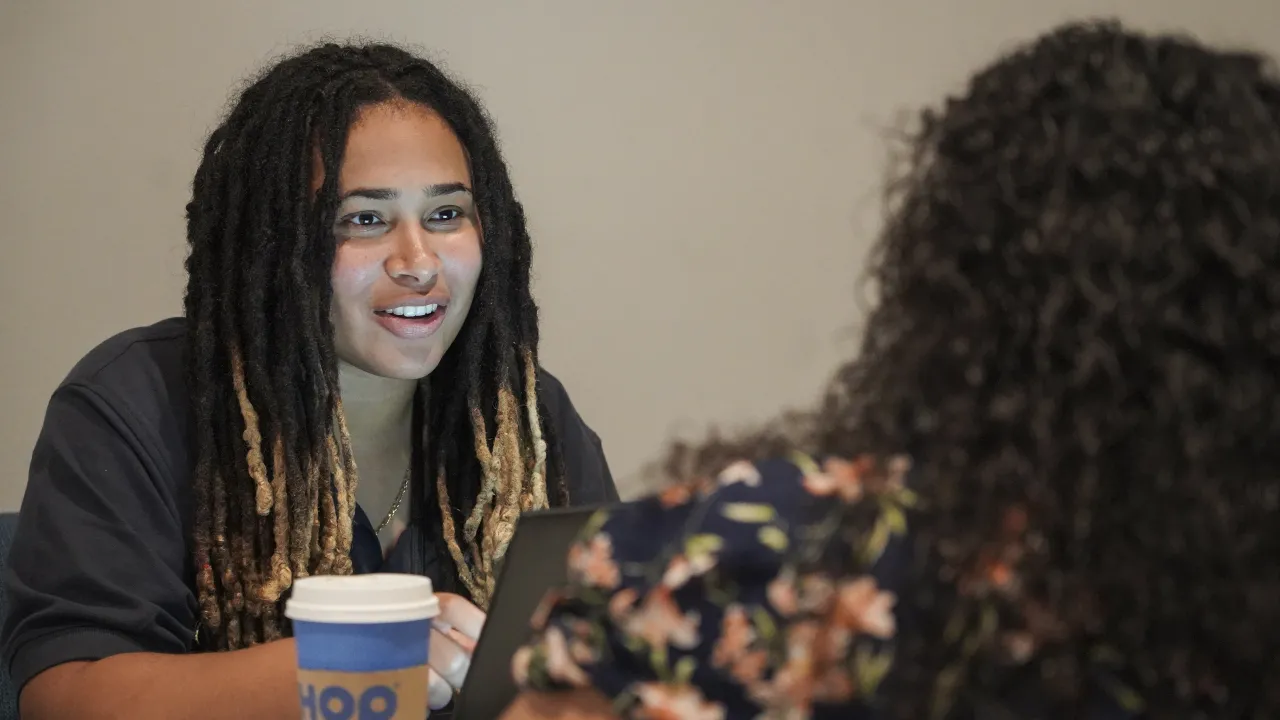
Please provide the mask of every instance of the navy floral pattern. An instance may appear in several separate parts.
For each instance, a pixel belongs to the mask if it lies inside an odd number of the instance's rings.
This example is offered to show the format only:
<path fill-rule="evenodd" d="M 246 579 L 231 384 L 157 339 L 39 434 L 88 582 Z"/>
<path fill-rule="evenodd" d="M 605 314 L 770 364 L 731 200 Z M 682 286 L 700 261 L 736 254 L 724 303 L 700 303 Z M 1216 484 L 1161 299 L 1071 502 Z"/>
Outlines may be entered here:
<path fill-rule="evenodd" d="M 891 664 L 897 598 L 876 574 L 881 560 L 906 531 L 906 508 L 915 500 L 902 481 L 910 463 L 901 457 L 884 464 L 798 456 L 785 461 L 732 464 L 717 477 L 675 485 L 660 494 L 596 514 L 570 552 L 570 585 L 547 596 L 534 619 L 536 639 L 517 654 L 513 668 L 522 686 L 546 689 L 593 685 L 612 697 L 621 717 L 708 720 L 727 718 L 851 718 L 868 708 L 861 700 L 873 694 Z M 869 499 L 863 485 L 872 472 L 880 472 L 874 519 L 865 531 L 848 537 L 839 532 L 842 506 Z M 821 560 L 836 544 L 854 556 L 862 572 L 835 574 L 821 570 Z"/>

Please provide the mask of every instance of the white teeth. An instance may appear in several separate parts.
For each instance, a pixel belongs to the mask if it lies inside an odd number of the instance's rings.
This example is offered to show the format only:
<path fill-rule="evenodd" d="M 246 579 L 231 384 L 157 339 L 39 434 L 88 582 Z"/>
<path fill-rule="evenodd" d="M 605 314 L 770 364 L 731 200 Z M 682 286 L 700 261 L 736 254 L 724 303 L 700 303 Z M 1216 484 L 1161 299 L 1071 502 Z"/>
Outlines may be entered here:
<path fill-rule="evenodd" d="M 384 311 L 385 313 L 403 317 L 422 317 L 435 312 L 438 307 L 437 304 L 422 306 L 403 306 L 397 307 Z"/>

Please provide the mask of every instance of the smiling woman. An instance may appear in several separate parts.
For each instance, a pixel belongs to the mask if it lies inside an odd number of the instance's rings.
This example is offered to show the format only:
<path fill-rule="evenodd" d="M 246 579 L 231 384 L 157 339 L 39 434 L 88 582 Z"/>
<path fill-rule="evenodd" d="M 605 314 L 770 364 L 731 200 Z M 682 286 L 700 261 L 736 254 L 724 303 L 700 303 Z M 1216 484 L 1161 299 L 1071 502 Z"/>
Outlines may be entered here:
<path fill-rule="evenodd" d="M 89 352 L 53 395 L 35 452 L 7 581 L 12 607 L 4 628 L 4 662 L 20 688 L 23 717 L 279 717 L 297 713 L 293 646 L 280 607 L 296 577 L 371 571 L 424 573 L 441 593 L 444 621 L 477 635 L 500 562 L 520 512 L 555 505 L 617 499 L 599 439 L 578 416 L 563 387 L 538 365 L 538 312 L 529 290 L 531 243 L 489 120 L 476 100 L 429 62 L 395 47 L 326 44 L 287 57 L 250 84 L 206 145 L 187 210 L 190 251 L 184 316 L 122 333 Z M 440 636 L 432 640 L 433 707 L 445 705 L 464 676 L 469 643 Z"/>

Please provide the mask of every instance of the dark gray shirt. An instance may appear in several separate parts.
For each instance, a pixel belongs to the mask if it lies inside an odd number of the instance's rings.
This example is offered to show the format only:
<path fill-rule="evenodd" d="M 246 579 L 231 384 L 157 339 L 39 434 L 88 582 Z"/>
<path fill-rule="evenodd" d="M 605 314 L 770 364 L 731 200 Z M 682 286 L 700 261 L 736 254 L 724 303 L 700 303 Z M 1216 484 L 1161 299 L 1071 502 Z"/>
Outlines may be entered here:
<path fill-rule="evenodd" d="M 194 578 L 192 535 L 193 514 L 190 400 L 186 388 L 186 323 L 177 318 L 124 332 L 104 342 L 80 361 L 52 396 L 34 454 L 5 582 L 12 608 L 2 629 L 3 659 L 17 689 L 45 669 L 71 661 L 93 660 L 128 652 L 184 653 L 195 650 L 199 615 Z M 538 390 L 560 444 L 572 504 L 579 505 L 614 501 L 618 498 L 598 437 L 579 417 L 562 385 L 548 373 L 541 373 Z M 383 563 L 379 541 L 363 511 L 358 510 L 351 557 L 357 571 L 417 571 L 433 577 L 443 565 L 433 549 L 414 542 L 399 542 Z M 431 577 L 440 588 L 448 578 Z"/>

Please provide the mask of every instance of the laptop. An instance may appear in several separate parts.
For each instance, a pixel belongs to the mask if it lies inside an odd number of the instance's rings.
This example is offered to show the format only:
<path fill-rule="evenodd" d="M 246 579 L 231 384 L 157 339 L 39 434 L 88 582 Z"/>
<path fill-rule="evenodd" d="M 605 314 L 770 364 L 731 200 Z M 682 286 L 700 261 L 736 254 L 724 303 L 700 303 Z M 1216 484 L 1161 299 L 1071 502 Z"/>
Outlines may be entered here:
<path fill-rule="evenodd" d="M 492 720 L 500 715 L 518 694 L 511 674 L 511 661 L 514 654 L 531 636 L 530 620 L 547 591 L 567 581 L 566 563 L 568 550 L 589 518 L 606 504 L 552 509 L 522 513 L 498 574 L 494 595 L 462 689 L 455 700 L 453 716 L 459 720 Z"/>

